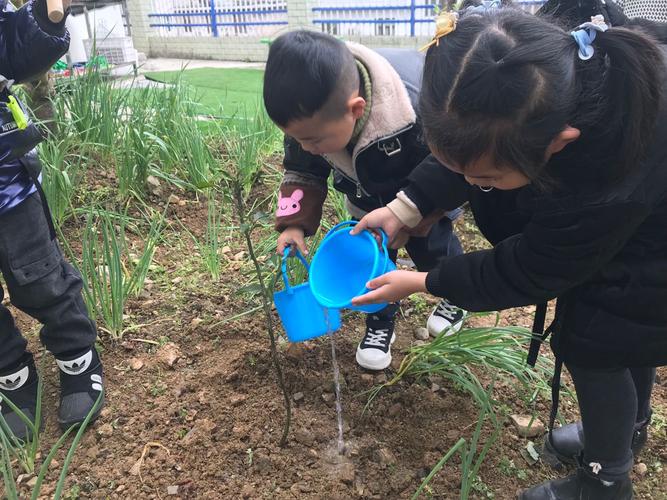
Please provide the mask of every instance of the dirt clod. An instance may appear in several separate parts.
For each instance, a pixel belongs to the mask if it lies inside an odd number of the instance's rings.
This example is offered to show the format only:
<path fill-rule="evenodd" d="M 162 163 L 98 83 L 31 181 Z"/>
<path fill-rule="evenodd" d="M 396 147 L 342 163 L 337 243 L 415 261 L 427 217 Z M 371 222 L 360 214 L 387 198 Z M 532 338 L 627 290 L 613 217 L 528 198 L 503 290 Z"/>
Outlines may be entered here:
<path fill-rule="evenodd" d="M 197 420 L 191 429 L 182 440 L 185 445 L 190 445 L 201 441 L 210 440 L 211 434 L 217 427 L 217 424 L 211 420 L 205 418 Z"/>
<path fill-rule="evenodd" d="M 242 487 L 241 492 L 241 496 L 245 499 L 253 497 L 255 494 L 255 487 L 249 484 L 246 484 Z"/>
<path fill-rule="evenodd" d="M 294 439 L 305 446 L 312 447 L 315 443 L 315 436 L 311 431 L 307 429 L 302 428 L 298 429 L 294 432 Z"/>
<path fill-rule="evenodd" d="M 16 483 L 20 485 L 28 481 L 31 476 L 31 474 L 19 474 L 16 479 Z"/>
<path fill-rule="evenodd" d="M 181 353 L 179 348 L 174 342 L 169 342 L 158 349 L 156 355 L 158 360 L 165 366 L 173 369 L 175 365 L 181 357 Z"/>
<path fill-rule="evenodd" d="M 531 438 L 542 435 L 545 431 L 545 426 L 540 420 L 529 415 L 517 415 L 515 414 L 510 417 L 520 437 Z"/>
<path fill-rule="evenodd" d="M 111 424 L 107 423 L 100 426 L 97 430 L 97 434 L 101 437 L 107 438 L 113 435 L 114 430 Z"/>
<path fill-rule="evenodd" d="M 290 343 L 285 352 L 285 356 L 290 360 L 294 362 L 298 362 L 302 360 L 305 354 L 305 350 L 304 346 L 300 343 Z"/>
<path fill-rule="evenodd" d="M 144 361 L 138 358 L 131 358 L 129 364 L 131 369 L 135 371 L 137 371 L 144 367 Z"/>
<path fill-rule="evenodd" d="M 338 466 L 338 476 L 341 482 L 350 485 L 354 482 L 355 476 L 355 469 L 353 463 L 344 463 Z"/>
<path fill-rule="evenodd" d="M 645 476 L 648 472 L 648 468 L 646 464 L 644 463 L 638 463 L 634 468 L 636 473 L 641 477 Z"/>
<path fill-rule="evenodd" d="M 335 400 L 335 395 L 331 393 L 323 393 L 322 395 L 322 399 L 325 403 L 330 404 Z"/>
<path fill-rule="evenodd" d="M 429 338 L 429 334 L 428 329 L 427 329 L 423 327 L 420 327 L 415 330 L 414 336 L 416 340 L 427 341 Z"/>
<path fill-rule="evenodd" d="M 397 462 L 396 458 L 392 452 L 387 448 L 380 448 L 376 451 L 375 458 L 380 464 L 384 466 L 388 466 L 396 464 Z"/>
<path fill-rule="evenodd" d="M 246 401 L 247 397 L 246 395 L 240 394 L 235 394 L 230 397 L 230 403 L 232 407 L 237 407 L 244 403 Z"/>
<path fill-rule="evenodd" d="M 395 417 L 399 415 L 403 410 L 403 406 L 399 403 L 394 403 L 388 410 L 388 416 L 393 417 Z"/>

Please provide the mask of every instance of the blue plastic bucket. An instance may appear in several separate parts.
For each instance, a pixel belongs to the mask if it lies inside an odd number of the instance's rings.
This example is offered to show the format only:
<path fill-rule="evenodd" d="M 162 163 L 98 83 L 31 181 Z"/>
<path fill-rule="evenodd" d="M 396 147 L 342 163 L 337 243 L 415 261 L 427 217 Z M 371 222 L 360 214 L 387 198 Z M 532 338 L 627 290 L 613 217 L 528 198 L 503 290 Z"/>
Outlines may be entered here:
<path fill-rule="evenodd" d="M 339 224 L 330 230 L 322 241 L 311 262 L 310 275 L 310 288 L 315 298 L 322 306 L 337 309 L 347 308 L 372 313 L 376 312 L 386 307 L 386 303 L 361 306 L 352 306 L 351 300 L 370 291 L 365 285 L 371 280 L 397 268 L 388 255 L 386 234 L 382 233 L 382 243 L 379 247 L 374 235 L 367 230 L 353 237 L 348 229 L 357 224 L 357 221 L 347 221 Z"/>
<path fill-rule="evenodd" d="M 340 312 L 336 309 L 322 307 L 315 299 L 308 282 L 295 286 L 290 286 L 287 271 L 287 260 L 291 249 L 287 248 L 282 261 L 282 274 L 285 285 L 285 289 L 274 294 L 274 302 L 289 341 L 294 342 L 300 342 L 336 331 L 341 325 Z M 308 271 L 309 266 L 304 257 L 297 250 L 296 255 Z"/>

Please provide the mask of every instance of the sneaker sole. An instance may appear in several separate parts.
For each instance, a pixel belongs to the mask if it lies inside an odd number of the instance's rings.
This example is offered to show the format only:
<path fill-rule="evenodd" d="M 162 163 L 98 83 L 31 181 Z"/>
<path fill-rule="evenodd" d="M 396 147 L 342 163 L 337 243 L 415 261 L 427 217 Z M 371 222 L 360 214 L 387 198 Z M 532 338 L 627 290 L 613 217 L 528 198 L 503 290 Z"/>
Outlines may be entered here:
<path fill-rule="evenodd" d="M 375 365 L 371 363 L 362 362 L 360 359 L 360 350 L 358 346 L 355 358 L 358 365 L 365 369 L 373 371 L 380 371 L 385 369 L 389 367 L 391 363 L 392 359 L 392 355 L 390 353 L 385 363 L 379 363 Z M 390 342 L 390 347 L 394 342 L 396 338 L 395 332 L 394 333 Z"/>

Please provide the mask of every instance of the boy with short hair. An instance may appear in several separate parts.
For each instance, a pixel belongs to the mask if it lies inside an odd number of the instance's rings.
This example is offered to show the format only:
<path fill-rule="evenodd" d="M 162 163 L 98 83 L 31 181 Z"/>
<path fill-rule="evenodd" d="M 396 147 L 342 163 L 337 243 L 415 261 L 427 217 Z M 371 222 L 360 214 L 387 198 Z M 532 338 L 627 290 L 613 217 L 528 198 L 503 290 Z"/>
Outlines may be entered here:
<path fill-rule="evenodd" d="M 304 238 L 316 234 L 328 188 L 327 179 L 333 171 L 334 188 L 346 195 L 346 205 L 352 217 L 359 219 L 368 212 L 391 203 L 407 182 L 409 173 L 422 162 L 436 162 L 423 142 L 416 106 L 421 80 L 423 56 L 415 50 L 383 49 L 375 51 L 355 43 L 346 43 L 326 34 L 301 29 L 280 36 L 271 45 L 264 78 L 264 103 L 269 116 L 285 133 L 284 177 L 280 189 L 275 228 L 280 232 L 276 251 L 282 255 L 286 247 L 294 247 L 307 254 Z M 443 256 L 460 254 L 462 250 L 459 241 L 452 231 L 452 220 L 457 214 L 441 214 L 390 241 L 392 249 L 404 246 L 419 270 L 431 270 Z M 391 364 L 391 344 L 394 339 L 394 318 L 398 308 L 397 304 L 390 304 L 386 309 L 366 317 L 366 332 L 357 349 L 356 359 L 361 366 L 370 370 L 382 370 Z M 454 331 L 460 328 L 464 312 L 443 299 L 430 316 L 427 325 L 431 335 L 436 336 L 446 329 Z M 395 261 L 397 252 L 392 250 L 391 258 Z"/>
<path fill-rule="evenodd" d="M 0 270 L 14 306 L 40 321 L 44 325 L 39 336 L 46 348 L 55 356 L 60 375 L 60 401 L 58 420 L 63 429 L 83 421 L 94 405 L 103 387 L 103 369 L 94 345 L 97 335 L 95 325 L 89 316 L 81 294 L 82 282 L 80 275 L 63 257 L 56 240 L 52 222 L 38 183 L 40 165 L 35 148 L 42 138 L 9 91 L 10 80 L 25 81 L 46 70 L 68 50 L 69 37 L 64 21 L 55 24 L 48 19 L 46 0 L 32 0 L 16 11 L 4 0 L 0 1 Z M 31 421 L 35 419 L 38 377 L 33 357 L 8 308 L 0 303 L 0 408 L 9 428 L 22 440 L 30 436 L 26 425 L 4 400 L 9 398 Z M 63 4 L 68 14 L 69 0 L 64 0 Z M 0 286 L 0 302 L 5 290 Z M 101 404 L 92 418 L 100 414 Z"/>

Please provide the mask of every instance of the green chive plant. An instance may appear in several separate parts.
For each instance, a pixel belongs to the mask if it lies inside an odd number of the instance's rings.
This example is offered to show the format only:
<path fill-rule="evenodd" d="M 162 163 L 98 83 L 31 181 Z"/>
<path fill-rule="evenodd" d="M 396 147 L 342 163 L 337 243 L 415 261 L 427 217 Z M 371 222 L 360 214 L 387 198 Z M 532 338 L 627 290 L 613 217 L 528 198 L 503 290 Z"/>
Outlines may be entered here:
<path fill-rule="evenodd" d="M 99 144 L 107 148 L 113 148 L 117 146 L 117 139 L 124 125 L 125 116 L 129 108 L 130 100 L 130 94 L 128 89 L 116 87 L 112 81 L 104 76 L 96 67 L 90 67 L 85 74 L 61 83 L 53 102 L 59 122 L 65 122 L 73 128 L 82 142 Z"/>
<path fill-rule="evenodd" d="M 90 210 L 88 214 L 82 241 L 82 256 L 78 265 L 84 281 L 84 296 L 89 310 L 94 311 L 104 326 L 102 329 L 108 332 L 113 339 L 121 339 L 124 333 L 124 315 L 125 305 L 129 297 L 139 295 L 143 287 L 157 244 L 161 238 L 164 223 L 163 218 L 153 217 L 143 248 L 138 258 L 131 263 L 125 234 L 129 218 L 125 215 L 113 216 L 110 212 Z"/>
<path fill-rule="evenodd" d="M 53 137 L 39 145 L 39 154 L 42 164 L 42 185 L 56 226 L 60 227 L 74 212 L 73 198 L 83 175 L 87 159 L 83 147 L 77 144 L 74 136 L 67 134 L 61 140 Z"/>
<path fill-rule="evenodd" d="M 424 479 L 411 498 L 412 500 L 416 500 L 437 474 L 457 452 L 461 458 L 461 483 L 460 496 L 461 500 L 469 499 L 472 491 L 479 481 L 479 470 L 490 450 L 497 440 L 502 429 L 502 425 L 494 416 L 494 410 L 492 404 L 492 392 L 490 388 L 487 392 L 486 402 L 481 408 L 473 434 L 468 440 L 462 437 L 443 456 Z M 481 440 L 482 433 L 486 423 L 491 423 L 493 430 L 482 446 Z"/>
<path fill-rule="evenodd" d="M 221 130 L 223 145 L 228 161 L 235 166 L 243 192 L 246 203 L 251 190 L 258 180 L 266 163 L 265 158 L 277 150 L 279 143 L 279 131 L 267 116 L 263 106 L 258 105 L 251 115 L 247 113 L 231 122 L 230 128 Z M 266 200 L 260 200 L 263 202 L 274 196 L 273 191 Z"/>
<path fill-rule="evenodd" d="M 454 386 L 470 394 L 480 408 L 493 408 L 489 394 L 473 369 L 477 368 L 497 376 L 517 380 L 524 389 L 526 405 L 534 403 L 539 394 L 549 393 L 548 381 L 552 371 L 552 363 L 545 357 L 540 357 L 534 369 L 526 366 L 526 353 L 533 334 L 527 329 L 519 327 L 498 325 L 499 316 L 496 312 L 496 325 L 491 327 L 467 327 L 465 323 L 460 331 L 453 335 L 448 335 L 444 332 L 427 344 L 412 347 L 402 362 L 395 376 L 386 383 L 371 389 L 366 409 L 383 388 L 394 385 L 408 375 L 419 379 L 434 375 L 453 382 Z M 471 315 L 466 322 L 473 317 L 478 315 Z M 495 413 L 490 415 L 495 419 Z"/>
<path fill-rule="evenodd" d="M 40 377 L 38 392 L 38 405 L 35 423 L 31 422 L 8 398 L 3 397 L 1 402 L 9 405 L 25 423 L 32 436 L 26 443 L 21 442 L 11 431 L 8 427 L 4 417 L 0 414 L 0 471 L 3 477 L 4 489 L 4 497 L 10 500 L 19 500 L 20 496 L 14 475 L 13 463 L 16 459 L 26 472 L 31 473 L 36 472 L 36 463 L 40 443 L 39 434 L 41 423 L 41 403 L 43 388 Z M 76 424 L 67 429 L 51 448 L 40 466 L 36 482 L 30 495 L 30 500 L 37 500 L 40 494 L 45 477 L 57 452 L 64 446 L 69 436 L 76 432 L 70 445 L 61 469 L 53 496 L 54 500 L 60 500 L 68 477 L 69 468 L 83 435 L 89 424 L 92 417 L 97 411 L 103 399 L 104 392 L 101 391 L 95 403 L 81 424 Z"/>
<path fill-rule="evenodd" d="M 189 235 L 192 239 L 203 262 L 212 279 L 217 282 L 220 278 L 224 257 L 222 253 L 222 234 L 221 236 L 224 209 L 224 205 L 218 201 L 218 196 L 215 189 L 209 189 L 207 199 L 207 222 L 205 234 L 203 238 L 199 238 L 186 226 L 181 223 L 182 227 Z"/>

